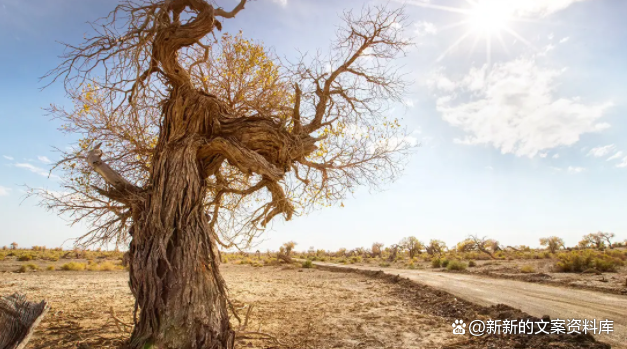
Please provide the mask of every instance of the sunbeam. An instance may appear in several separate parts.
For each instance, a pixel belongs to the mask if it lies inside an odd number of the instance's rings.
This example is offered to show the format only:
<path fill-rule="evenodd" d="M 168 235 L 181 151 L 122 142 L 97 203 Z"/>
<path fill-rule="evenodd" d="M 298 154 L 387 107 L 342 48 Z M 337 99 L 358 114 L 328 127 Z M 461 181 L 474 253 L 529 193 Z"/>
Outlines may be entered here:
<path fill-rule="evenodd" d="M 456 7 L 437 5 L 413 0 L 405 3 L 415 6 L 449 12 L 463 15 L 465 18 L 461 21 L 443 26 L 439 31 L 464 26 L 468 27 L 461 36 L 440 55 L 437 59 L 438 62 L 445 58 L 452 50 L 460 45 L 471 35 L 476 35 L 472 43 L 470 51 L 473 54 L 478 43 L 482 38 L 485 42 L 486 52 L 486 59 L 488 66 L 491 64 L 493 53 L 493 42 L 496 37 L 505 53 L 509 54 L 509 51 L 505 44 L 502 33 L 507 33 L 532 49 L 537 50 L 532 44 L 513 29 L 510 27 L 511 22 L 527 22 L 524 19 L 515 17 L 516 11 L 510 4 L 502 0 L 464 0 L 471 7 Z"/>

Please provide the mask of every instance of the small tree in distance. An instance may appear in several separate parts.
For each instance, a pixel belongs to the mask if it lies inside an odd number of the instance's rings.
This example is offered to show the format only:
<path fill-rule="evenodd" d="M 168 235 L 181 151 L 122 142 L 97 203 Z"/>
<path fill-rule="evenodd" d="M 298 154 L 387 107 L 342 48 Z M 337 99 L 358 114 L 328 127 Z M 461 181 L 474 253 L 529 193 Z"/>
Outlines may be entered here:
<path fill-rule="evenodd" d="M 445 242 L 440 240 L 432 239 L 429 243 L 425 248 L 426 252 L 431 256 L 435 256 L 436 255 L 440 256 L 443 252 L 445 252 L 447 248 Z"/>
<path fill-rule="evenodd" d="M 373 242 L 371 249 L 371 253 L 373 257 L 382 257 L 382 249 L 384 245 L 385 244 L 381 243 L 375 242 L 374 244 Z"/>
<path fill-rule="evenodd" d="M 416 237 L 412 236 L 411 236 L 401 240 L 400 245 L 402 248 L 408 251 L 409 257 L 413 259 L 416 256 L 421 253 L 421 252 L 424 248 L 424 246 Z"/>
<path fill-rule="evenodd" d="M 555 236 L 545 238 L 541 238 L 540 241 L 541 246 L 546 246 L 550 253 L 554 254 L 555 253 L 560 249 L 565 247 L 565 243 L 564 243 L 563 239 L 560 238 Z"/>
<path fill-rule="evenodd" d="M 607 246 L 608 248 L 612 248 L 611 240 L 614 238 L 615 234 L 613 233 L 598 232 L 596 233 L 592 233 L 585 235 L 581 241 L 579 242 L 579 246 L 583 248 L 588 248 L 592 247 L 598 250 L 603 250 Z"/>

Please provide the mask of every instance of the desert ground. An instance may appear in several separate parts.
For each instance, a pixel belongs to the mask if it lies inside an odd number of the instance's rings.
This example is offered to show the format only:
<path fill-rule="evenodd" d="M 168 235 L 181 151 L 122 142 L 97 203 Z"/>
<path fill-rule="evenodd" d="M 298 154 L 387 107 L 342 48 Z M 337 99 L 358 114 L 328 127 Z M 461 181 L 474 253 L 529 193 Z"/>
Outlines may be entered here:
<path fill-rule="evenodd" d="M 477 337 L 453 335 L 452 324 L 456 319 L 530 318 L 530 315 L 504 305 L 486 306 L 475 304 L 430 286 L 376 272 L 366 273 L 339 272 L 320 268 L 303 268 L 296 264 L 260 267 L 229 263 L 223 265 L 223 274 L 229 286 L 231 299 L 241 322 L 233 316 L 232 323 L 238 334 L 237 348 L 508 348 L 610 348 L 589 335 L 489 336 Z M 133 300 L 128 287 L 128 273 L 121 268 L 111 271 L 84 271 L 46 270 L 44 262 L 33 271 L 19 273 L 15 272 L 17 266 L 27 263 L 7 257 L 0 266 L 0 295 L 8 295 L 15 292 L 24 293 L 33 301 L 46 300 L 51 307 L 27 348 L 112 348 L 120 346 L 128 336 L 132 319 Z M 67 264 L 62 260 L 53 263 Z"/>
<path fill-rule="evenodd" d="M 592 290 L 607 293 L 627 295 L 627 263 L 618 261 L 613 271 L 600 271 L 592 268 L 578 272 L 560 272 L 556 266 L 559 262 L 554 256 L 544 252 L 528 252 L 522 255 L 516 256 L 512 253 L 503 254 L 500 258 L 490 259 L 485 255 L 473 253 L 471 258 L 461 255 L 443 255 L 440 260 L 445 261 L 460 260 L 464 265 L 463 270 L 454 271 L 493 278 L 517 280 L 535 283 L 539 283 L 563 287 Z M 434 267 L 432 261 L 432 257 L 424 254 L 419 258 L 410 259 L 406 257 L 391 261 L 386 258 L 338 257 L 323 258 L 309 257 L 304 253 L 301 258 L 308 258 L 314 261 L 327 262 L 351 266 L 376 267 L 383 270 L 392 269 L 423 270 L 427 271 L 446 272 L 450 271 L 446 264 Z M 622 248 L 612 250 L 614 254 L 627 260 L 627 249 Z"/>

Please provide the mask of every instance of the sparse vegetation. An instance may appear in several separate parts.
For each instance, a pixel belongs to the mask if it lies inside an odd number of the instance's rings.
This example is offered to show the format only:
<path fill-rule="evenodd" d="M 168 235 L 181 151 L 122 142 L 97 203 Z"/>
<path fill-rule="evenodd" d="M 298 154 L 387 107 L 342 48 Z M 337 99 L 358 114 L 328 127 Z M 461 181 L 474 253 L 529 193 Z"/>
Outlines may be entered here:
<path fill-rule="evenodd" d="M 74 262 L 70 262 L 63 265 L 62 264 L 61 270 L 68 271 L 82 271 L 86 269 L 86 264 L 84 263 Z"/>
<path fill-rule="evenodd" d="M 434 268 L 440 268 L 442 266 L 442 262 L 440 258 L 436 257 L 431 260 L 431 266 Z"/>
<path fill-rule="evenodd" d="M 458 260 L 450 260 L 452 261 L 447 261 L 446 269 L 450 271 L 461 271 L 466 270 L 467 266 L 466 264 Z"/>
<path fill-rule="evenodd" d="M 521 273 L 535 273 L 536 271 L 535 267 L 531 265 L 525 265 L 521 267 L 520 270 Z"/>
<path fill-rule="evenodd" d="M 625 256 L 621 257 L 585 249 L 584 251 L 573 251 L 561 253 L 557 255 L 558 260 L 555 265 L 556 269 L 561 272 L 579 272 L 579 273 L 591 270 L 601 272 L 615 272 L 617 268 L 624 265 L 626 257 Z"/>

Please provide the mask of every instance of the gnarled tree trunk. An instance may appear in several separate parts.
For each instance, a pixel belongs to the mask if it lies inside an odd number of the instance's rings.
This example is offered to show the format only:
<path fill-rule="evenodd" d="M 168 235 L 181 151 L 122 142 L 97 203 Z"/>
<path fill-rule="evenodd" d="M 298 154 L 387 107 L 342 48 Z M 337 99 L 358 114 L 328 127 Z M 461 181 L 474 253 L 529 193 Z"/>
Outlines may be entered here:
<path fill-rule="evenodd" d="M 172 98 L 164 107 L 164 120 L 159 142 L 156 148 L 148 195 L 139 217 L 132 229 L 131 255 L 130 260 L 131 288 L 140 309 L 139 318 L 131 338 L 131 347 L 139 349 L 152 344 L 165 349 L 224 349 L 233 347 L 234 335 L 229 323 L 225 282 L 219 272 L 219 253 L 205 215 L 204 202 L 207 192 L 205 181 L 206 175 L 197 154 L 204 143 L 197 135 L 206 132 L 206 124 L 197 120 L 212 120 L 216 115 L 204 115 L 208 112 L 220 112 L 217 103 L 206 110 L 199 106 L 212 98 L 194 91 L 179 94 L 173 90 Z M 202 108 L 203 114 L 197 115 Z"/>

